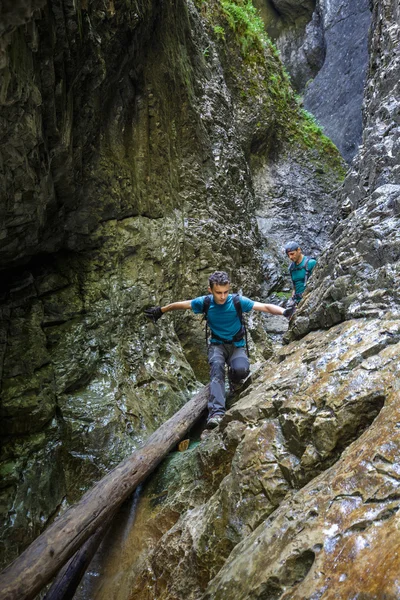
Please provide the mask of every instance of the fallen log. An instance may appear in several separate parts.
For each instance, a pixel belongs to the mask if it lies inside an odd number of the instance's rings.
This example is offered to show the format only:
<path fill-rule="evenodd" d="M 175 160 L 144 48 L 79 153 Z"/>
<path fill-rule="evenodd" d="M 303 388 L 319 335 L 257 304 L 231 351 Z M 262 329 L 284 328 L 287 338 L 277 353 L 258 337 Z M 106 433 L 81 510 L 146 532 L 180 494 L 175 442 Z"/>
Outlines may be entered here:
<path fill-rule="evenodd" d="M 148 476 L 168 453 L 183 437 L 199 418 L 207 405 L 209 392 L 208 384 L 175 414 L 150 436 L 144 446 L 136 451 L 87 492 L 78 503 L 71 507 L 51 525 L 10 565 L 0 575 L 0 600 L 32 600 L 39 591 L 48 583 L 68 560 L 94 532 Z"/>
<path fill-rule="evenodd" d="M 79 585 L 100 544 L 107 532 L 116 513 L 112 513 L 105 523 L 100 526 L 78 550 L 59 572 L 43 600 L 72 600 Z"/>

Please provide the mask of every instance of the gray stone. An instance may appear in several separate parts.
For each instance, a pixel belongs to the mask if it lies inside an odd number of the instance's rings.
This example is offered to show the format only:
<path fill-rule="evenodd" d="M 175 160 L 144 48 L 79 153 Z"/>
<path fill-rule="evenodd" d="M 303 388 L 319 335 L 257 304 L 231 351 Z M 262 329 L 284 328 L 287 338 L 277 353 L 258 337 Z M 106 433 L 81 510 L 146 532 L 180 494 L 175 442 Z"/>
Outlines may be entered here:
<path fill-rule="evenodd" d="M 125 574 L 131 600 L 140 600 L 145 589 L 149 599 L 230 600 L 325 598 L 398 597 L 399 552 L 399 463 L 400 459 L 399 368 L 400 343 L 399 284 L 399 195 L 397 138 L 400 30 L 400 6 L 398 0 L 373 0 L 373 30 L 370 40 L 371 68 L 366 86 L 364 143 L 339 195 L 342 217 L 320 259 L 304 299 L 289 329 L 294 339 L 264 366 L 253 384 L 226 414 L 222 426 L 183 459 L 177 460 L 181 473 L 196 474 L 180 487 L 172 476 L 171 492 L 157 497 L 157 506 L 149 510 L 151 491 L 142 498 L 146 545 L 133 552 L 129 571 Z M 182 512 L 182 497 L 191 498 L 187 511 Z M 166 472 L 154 481 L 168 481 Z M 103 597 L 110 597 L 110 586 Z M 130 534 L 135 541 L 135 527 Z"/>
<path fill-rule="evenodd" d="M 266 163 L 270 149 L 282 135 L 282 146 L 276 145 L 276 153 L 295 151 L 303 160 L 327 165 L 326 181 L 317 186 L 321 191 L 340 176 L 340 161 L 336 151 L 327 160 L 318 135 L 311 146 L 305 143 L 306 132 L 297 103 L 272 46 L 252 43 L 245 54 L 241 41 L 224 19 L 225 41 L 216 27 L 222 17 L 197 8 L 192 2 L 163 3 L 141 0 L 115 7 L 113 3 L 75 3 L 67 0 L 49 3 L 45 11 L 26 10 L 10 28 L 0 75 L 1 194 L 0 201 L 0 267 L 2 271 L 0 346 L 2 377 L 1 431 L 5 439 L 0 460 L 7 478 L 0 512 L 4 553 L 0 561 L 11 560 L 63 507 L 75 501 L 95 481 L 138 446 L 159 425 L 173 414 L 208 375 L 203 325 L 191 312 L 168 314 L 156 325 L 144 320 L 143 308 L 205 294 L 208 275 L 217 268 L 229 271 L 234 289 L 260 300 L 263 287 L 262 242 L 255 213 L 257 202 L 250 165 L 255 156 Z M 59 475 L 51 499 L 36 493 L 34 510 L 23 510 L 22 491 L 36 488 L 35 447 L 37 436 L 42 435 L 43 451 L 53 458 L 52 443 L 61 446 L 55 461 Z M 271 356 L 271 346 L 259 316 L 249 319 L 250 349 L 253 362 Z M 18 547 L 13 543 L 12 524 L 18 520 Z M 265 83 L 269 76 L 276 83 L 273 91 Z"/>
<path fill-rule="evenodd" d="M 270 0 L 257 0 L 256 5 L 260 10 L 268 31 L 278 47 L 283 62 L 297 91 L 303 95 L 304 107 L 314 115 L 328 137 L 332 139 L 347 162 L 351 162 L 361 143 L 362 129 L 362 107 L 363 91 L 368 65 L 368 51 L 367 44 L 371 15 L 368 0 L 319 0 L 315 3 L 277 2 Z"/>
<path fill-rule="evenodd" d="M 368 61 L 367 35 L 371 18 L 368 0 L 319 0 L 318 10 L 322 20 L 326 52 L 323 64 L 317 75 L 306 87 L 304 94 L 304 105 L 317 119 L 323 127 L 325 132 L 337 146 L 346 160 L 350 162 L 356 153 L 361 142 L 362 128 L 361 108 Z"/>

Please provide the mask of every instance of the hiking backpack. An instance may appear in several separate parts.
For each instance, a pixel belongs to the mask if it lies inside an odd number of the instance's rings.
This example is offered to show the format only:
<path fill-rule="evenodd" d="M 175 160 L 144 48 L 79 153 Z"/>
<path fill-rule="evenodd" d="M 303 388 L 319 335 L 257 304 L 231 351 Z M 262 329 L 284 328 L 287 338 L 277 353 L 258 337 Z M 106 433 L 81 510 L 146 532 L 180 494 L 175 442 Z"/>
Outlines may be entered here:
<path fill-rule="evenodd" d="M 233 294 L 232 298 L 236 311 L 236 312 L 241 324 L 241 328 L 239 332 L 232 338 L 232 341 L 239 341 L 245 337 L 246 350 L 248 357 L 249 355 L 248 342 L 246 325 L 244 321 L 242 308 L 239 294 Z M 210 305 L 212 299 L 212 295 L 207 295 L 204 299 L 203 304 L 203 308 L 202 312 L 206 321 L 205 334 L 206 345 L 208 346 L 208 323 L 207 316 Z M 222 342 L 227 341 L 220 338 L 210 330 L 213 337 L 218 340 Z"/>

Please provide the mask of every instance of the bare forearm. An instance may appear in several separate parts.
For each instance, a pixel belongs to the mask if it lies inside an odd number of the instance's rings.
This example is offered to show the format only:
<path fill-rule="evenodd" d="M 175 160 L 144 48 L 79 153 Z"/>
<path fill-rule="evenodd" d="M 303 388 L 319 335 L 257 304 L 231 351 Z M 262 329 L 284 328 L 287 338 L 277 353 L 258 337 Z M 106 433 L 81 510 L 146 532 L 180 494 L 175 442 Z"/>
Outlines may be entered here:
<path fill-rule="evenodd" d="M 191 300 L 187 300 L 189 301 L 184 301 L 176 302 L 169 304 L 161 308 L 162 313 L 164 314 L 164 313 L 176 310 L 186 310 L 191 308 Z"/>
<path fill-rule="evenodd" d="M 285 310 L 281 307 L 273 304 L 270 304 L 255 302 L 253 308 L 254 310 L 264 312 L 275 315 L 282 315 L 284 311 Z"/>

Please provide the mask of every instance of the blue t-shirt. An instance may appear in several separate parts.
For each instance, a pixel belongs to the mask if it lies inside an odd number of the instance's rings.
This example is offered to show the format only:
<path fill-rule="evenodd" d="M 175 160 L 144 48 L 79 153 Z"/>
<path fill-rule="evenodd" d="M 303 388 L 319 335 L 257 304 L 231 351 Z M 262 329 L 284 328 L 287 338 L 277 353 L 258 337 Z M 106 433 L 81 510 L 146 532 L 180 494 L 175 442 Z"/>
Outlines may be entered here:
<path fill-rule="evenodd" d="M 215 303 L 211 295 L 211 301 L 207 315 L 207 319 L 210 329 L 219 337 L 225 340 L 231 340 L 240 329 L 241 325 L 233 300 L 232 294 L 229 294 L 225 303 L 221 305 Z M 195 298 L 191 302 L 192 311 L 196 314 L 201 314 L 203 311 L 203 305 L 205 296 Z M 240 296 L 241 307 L 243 312 L 250 312 L 254 305 L 254 301 L 244 296 Z M 245 346 L 245 339 L 233 343 L 238 347 Z M 221 341 L 211 338 L 211 343 L 222 343 Z"/>
<path fill-rule="evenodd" d="M 294 264 L 294 268 L 291 268 L 290 273 L 295 289 L 295 293 L 297 297 L 301 298 L 304 292 L 306 285 L 305 280 L 306 274 L 306 270 L 305 265 L 307 257 L 303 257 L 303 258 L 299 265 Z M 317 260 L 310 258 L 307 265 L 310 275 L 314 268 Z"/>

